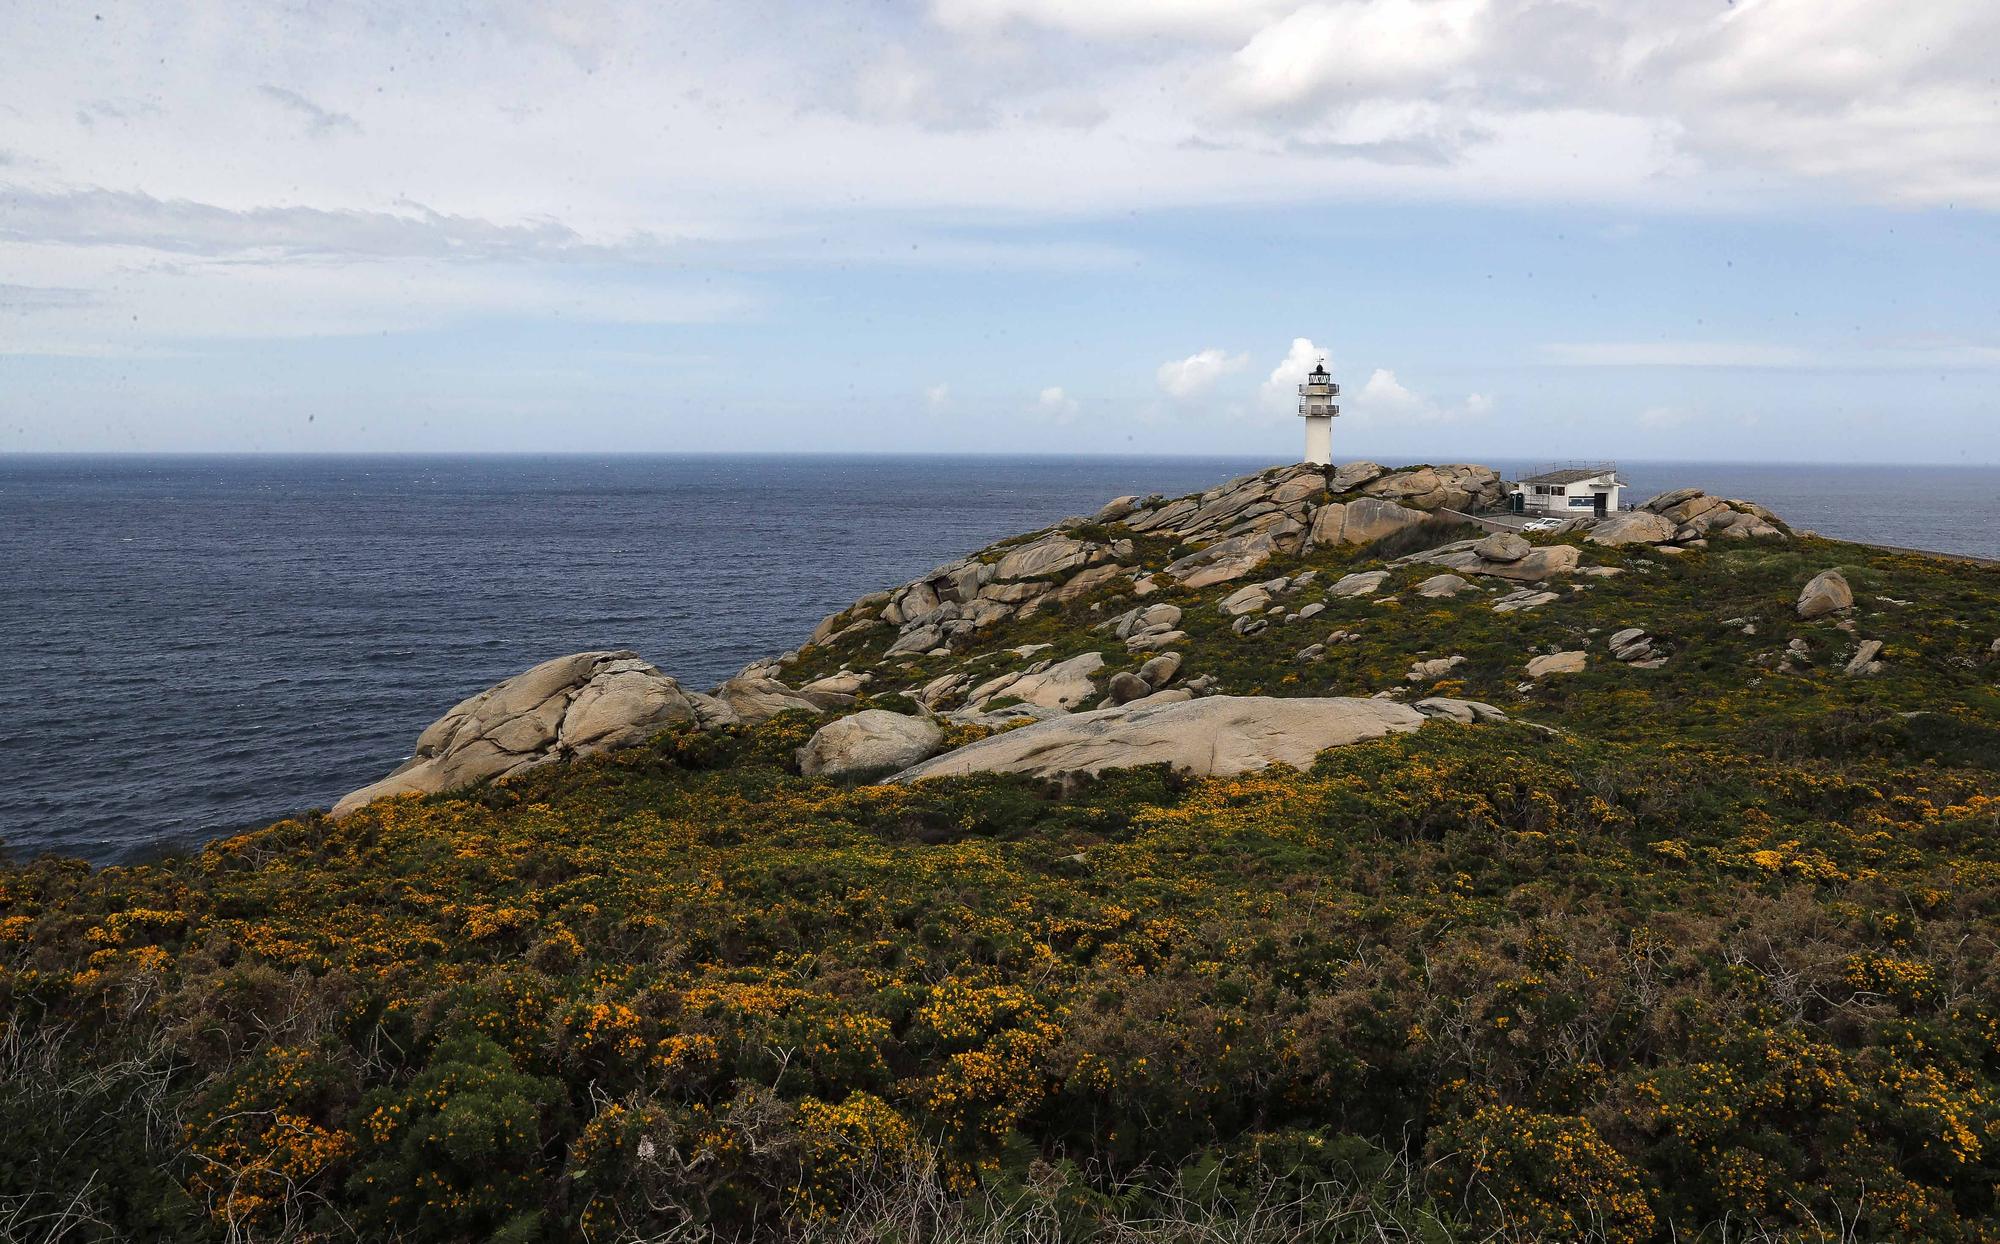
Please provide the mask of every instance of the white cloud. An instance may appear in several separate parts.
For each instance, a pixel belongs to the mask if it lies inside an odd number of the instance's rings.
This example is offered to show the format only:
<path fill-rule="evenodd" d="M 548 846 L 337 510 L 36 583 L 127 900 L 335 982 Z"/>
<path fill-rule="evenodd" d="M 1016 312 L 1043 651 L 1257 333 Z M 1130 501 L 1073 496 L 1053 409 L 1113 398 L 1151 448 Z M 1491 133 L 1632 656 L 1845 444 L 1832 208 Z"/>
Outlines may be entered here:
<path fill-rule="evenodd" d="M 1471 393 L 1458 403 L 1441 402 L 1407 387 L 1390 368 L 1374 368 L 1358 390 L 1347 385 L 1341 399 L 1341 420 L 1351 425 L 1389 429 L 1402 425 L 1452 423 L 1478 420 L 1492 413 L 1496 404 L 1491 394 Z M 1279 416 L 1297 413 L 1297 388 L 1312 368 L 1329 353 L 1309 338 L 1295 338 L 1283 359 L 1276 365 L 1259 389 L 1259 408 L 1268 420 L 1277 421 Z M 1328 367 L 1338 377 L 1339 369 L 1329 362 Z"/>
<path fill-rule="evenodd" d="M 1992 92 L 1988 62 L 2000 36 L 2000 8 L 1982 0 L 1933 0 L 1915 8 L 1864 0 L 1746 0 L 1731 4 L 1602 5 L 1529 0 L 1314 0 L 1304 3 L 1111 0 L 1086 5 L 1050 0 L 934 0 L 939 25 L 964 38 L 995 39 L 1018 27 L 1088 43 L 1113 132 L 1149 139 L 1176 131 L 1210 166 L 1230 166 L 1223 182 L 1232 194 L 1558 198 L 1698 205 L 1731 201 L 1860 201 L 2000 207 L 2000 97 Z M 1342 136 L 1361 114 L 1393 115 L 1399 109 L 1429 112 L 1399 132 Z M 1316 155 L 1290 178 L 1241 157 Z M 1435 173 L 1395 172 L 1413 164 Z"/>
<path fill-rule="evenodd" d="M 1090 0 L 1086 4 L 1070 0 L 932 0 L 931 12 L 946 27 L 984 31 L 1011 23 L 1022 23 L 1093 37 L 1146 37 L 1166 35 L 1242 36 L 1256 30 L 1263 22 L 1286 11 L 1292 0 Z"/>
<path fill-rule="evenodd" d="M 1377 368 L 1371 375 L 1358 396 L 1360 403 L 1391 411 L 1406 410 L 1419 404 L 1420 399 L 1398 381 L 1393 371 Z"/>
<path fill-rule="evenodd" d="M 1079 412 L 1079 404 L 1077 400 L 1067 395 L 1061 386 L 1051 386 L 1041 390 L 1037 398 L 1035 409 L 1038 414 L 1057 423 L 1071 422 Z"/>
<path fill-rule="evenodd" d="M 1253 109 L 1285 108 L 1300 104 L 1336 88 L 1352 96 L 1359 89 L 1424 87 L 1467 60 L 1481 45 L 1479 24 L 1490 8 L 1486 0 L 1342 0 L 1306 5 L 1260 30 L 1231 59 L 1226 88 L 1232 98 Z"/>
<path fill-rule="evenodd" d="M 925 397 L 928 410 L 932 413 L 941 413 L 947 408 L 950 398 L 949 385 L 944 382 L 925 388 Z"/>
<path fill-rule="evenodd" d="M 907 123 L 947 129 L 984 124 L 990 120 L 990 110 L 977 95 L 957 92 L 939 74 L 934 59 L 917 54 L 901 44 L 892 44 L 862 66 L 852 82 L 853 106 L 857 115 L 866 120 L 890 124 Z"/>
<path fill-rule="evenodd" d="M 1268 416 L 1295 414 L 1298 402 L 1297 387 L 1320 360 L 1327 357 L 1327 351 L 1307 338 L 1294 338 L 1285 356 L 1271 371 L 1259 389 L 1259 407 Z"/>
<path fill-rule="evenodd" d="M 1407 388 L 1390 369 L 1376 368 L 1359 392 L 1350 396 L 1343 413 L 1365 424 L 1399 424 L 1457 422 L 1482 418 L 1492 412 L 1495 403 L 1489 394 L 1472 393 L 1458 404 L 1441 403 Z"/>
<path fill-rule="evenodd" d="M 1248 355 L 1243 353 L 1231 355 L 1218 348 L 1208 348 L 1182 359 L 1161 364 L 1155 373 L 1161 391 L 1176 399 L 1185 400 L 1207 393 L 1221 377 L 1241 370 L 1248 365 Z"/>

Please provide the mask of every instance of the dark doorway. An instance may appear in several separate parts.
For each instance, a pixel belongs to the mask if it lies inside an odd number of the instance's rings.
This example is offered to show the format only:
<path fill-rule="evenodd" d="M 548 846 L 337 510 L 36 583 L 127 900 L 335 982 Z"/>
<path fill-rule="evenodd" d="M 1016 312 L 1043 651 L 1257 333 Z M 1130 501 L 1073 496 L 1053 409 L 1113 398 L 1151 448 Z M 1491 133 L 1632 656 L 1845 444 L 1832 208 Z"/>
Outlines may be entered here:
<path fill-rule="evenodd" d="M 1600 492 L 1594 495 L 1594 508 L 1596 516 L 1601 518 L 1607 516 L 1608 498 L 1609 494 Z"/>

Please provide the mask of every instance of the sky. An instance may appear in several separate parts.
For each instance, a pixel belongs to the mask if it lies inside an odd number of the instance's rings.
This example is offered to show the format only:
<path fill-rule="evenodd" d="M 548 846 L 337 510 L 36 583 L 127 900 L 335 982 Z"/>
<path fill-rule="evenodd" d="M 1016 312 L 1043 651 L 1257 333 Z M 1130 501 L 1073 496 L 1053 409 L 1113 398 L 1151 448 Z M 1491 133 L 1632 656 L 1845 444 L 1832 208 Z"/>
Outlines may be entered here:
<path fill-rule="evenodd" d="M 2000 6 L 1989 0 L 878 0 L 868 3 L 233 3 L 0 1 L 0 451 L 843 451 L 1258 454 L 1289 461 L 1303 444 L 1294 386 L 1320 356 L 1345 387 L 1335 457 L 1444 461 L 1499 457 L 2000 463 Z"/>

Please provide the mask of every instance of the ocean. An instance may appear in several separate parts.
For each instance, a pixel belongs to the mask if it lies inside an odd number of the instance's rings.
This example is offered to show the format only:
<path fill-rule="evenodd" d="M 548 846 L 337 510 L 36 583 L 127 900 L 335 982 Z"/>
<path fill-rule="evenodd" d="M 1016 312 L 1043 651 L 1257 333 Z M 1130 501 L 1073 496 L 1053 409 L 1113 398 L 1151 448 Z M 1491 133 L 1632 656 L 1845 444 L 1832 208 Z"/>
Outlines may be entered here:
<path fill-rule="evenodd" d="M 51 851 L 104 863 L 132 862 L 331 801 L 395 767 L 424 726 L 464 696 L 549 657 L 591 648 L 633 648 L 690 686 L 704 689 L 756 658 L 795 647 L 825 613 L 995 540 L 1095 508 L 1120 492 L 1184 494 L 1269 464 L 1255 459 L 1125 458 L 596 456 L 508 457 L 49 457 L 0 458 L 0 844 L 17 858 Z M 1790 521 L 1834 537 L 2000 558 L 2000 467 L 1773 466 L 1623 463 L 1635 499 L 1686 483 L 1765 503 Z"/>

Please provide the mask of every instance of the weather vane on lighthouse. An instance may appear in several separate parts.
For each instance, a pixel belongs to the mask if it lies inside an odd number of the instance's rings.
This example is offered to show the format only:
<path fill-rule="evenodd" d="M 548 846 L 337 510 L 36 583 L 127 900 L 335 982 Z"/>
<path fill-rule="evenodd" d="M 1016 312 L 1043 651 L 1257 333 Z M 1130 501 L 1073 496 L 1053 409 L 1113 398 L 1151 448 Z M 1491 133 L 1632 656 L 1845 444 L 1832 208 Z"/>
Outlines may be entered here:
<path fill-rule="evenodd" d="M 1324 466 L 1331 464 L 1331 426 L 1333 418 L 1339 415 L 1339 406 L 1332 400 L 1339 395 L 1339 385 L 1333 382 L 1322 358 L 1298 389 L 1299 397 L 1298 413 L 1306 422 L 1306 444 L 1304 460 L 1307 464 Z"/>

